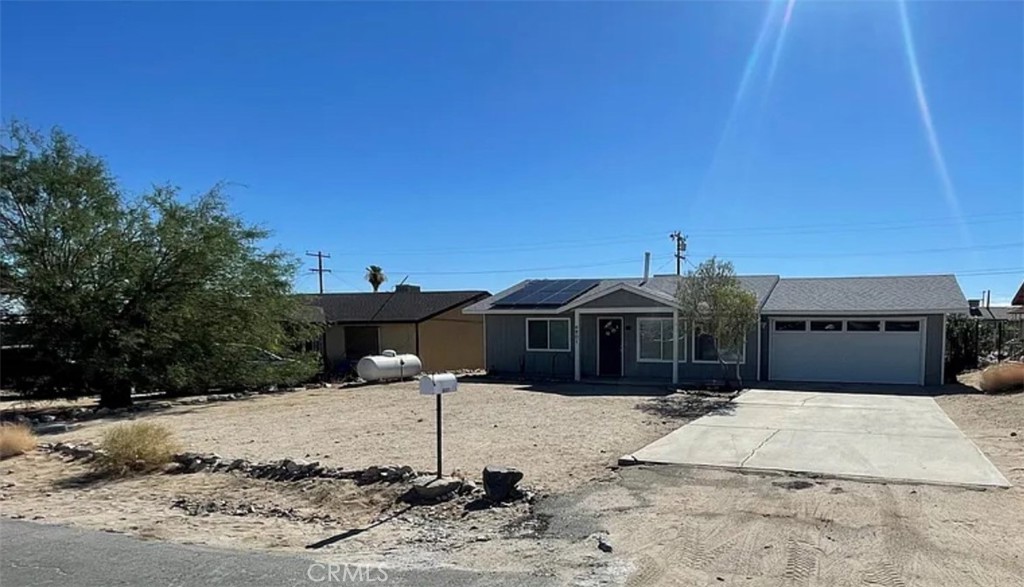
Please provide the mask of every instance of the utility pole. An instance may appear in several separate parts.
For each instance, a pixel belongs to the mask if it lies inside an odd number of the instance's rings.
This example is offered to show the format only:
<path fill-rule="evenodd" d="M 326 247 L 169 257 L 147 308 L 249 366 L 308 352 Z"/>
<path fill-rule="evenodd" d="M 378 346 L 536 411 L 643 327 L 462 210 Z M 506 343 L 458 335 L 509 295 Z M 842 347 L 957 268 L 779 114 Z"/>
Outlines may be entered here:
<path fill-rule="evenodd" d="M 686 245 L 686 237 L 679 232 L 681 231 L 674 231 L 669 235 L 671 240 L 675 241 L 676 247 L 675 255 L 676 263 L 676 274 L 677 276 L 681 275 L 682 267 L 682 263 L 685 257 Z"/>
<path fill-rule="evenodd" d="M 314 269 L 310 268 L 310 272 L 319 273 L 319 293 L 324 294 L 323 274 L 333 272 L 329 269 L 324 269 L 323 264 L 323 259 L 330 259 L 330 255 L 319 250 L 316 252 L 307 252 L 306 256 L 317 257 L 318 261 L 318 266 Z"/>

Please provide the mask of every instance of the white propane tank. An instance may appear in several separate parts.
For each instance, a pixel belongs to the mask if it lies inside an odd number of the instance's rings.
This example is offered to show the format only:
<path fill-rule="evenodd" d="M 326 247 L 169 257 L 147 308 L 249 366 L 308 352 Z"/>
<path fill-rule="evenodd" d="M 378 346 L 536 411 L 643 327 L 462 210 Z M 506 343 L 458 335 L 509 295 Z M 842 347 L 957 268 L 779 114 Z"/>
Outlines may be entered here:
<path fill-rule="evenodd" d="M 376 381 L 414 377 L 422 372 L 422 363 L 417 355 L 409 354 L 398 354 L 393 351 L 385 350 L 382 355 L 372 355 L 364 357 L 358 361 L 356 368 L 357 374 L 366 381 Z"/>

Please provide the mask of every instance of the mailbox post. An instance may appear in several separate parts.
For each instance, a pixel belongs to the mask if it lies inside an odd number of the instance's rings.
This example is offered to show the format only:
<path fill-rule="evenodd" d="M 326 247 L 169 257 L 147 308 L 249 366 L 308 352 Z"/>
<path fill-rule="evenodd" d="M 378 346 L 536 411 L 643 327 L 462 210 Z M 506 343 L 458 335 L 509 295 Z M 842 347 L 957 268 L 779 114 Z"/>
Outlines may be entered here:
<path fill-rule="evenodd" d="M 423 375 L 420 379 L 420 394 L 425 395 L 434 395 L 436 399 L 436 439 L 437 479 L 442 478 L 442 394 L 456 392 L 458 386 L 456 376 L 450 373 L 441 373 L 430 375 Z"/>

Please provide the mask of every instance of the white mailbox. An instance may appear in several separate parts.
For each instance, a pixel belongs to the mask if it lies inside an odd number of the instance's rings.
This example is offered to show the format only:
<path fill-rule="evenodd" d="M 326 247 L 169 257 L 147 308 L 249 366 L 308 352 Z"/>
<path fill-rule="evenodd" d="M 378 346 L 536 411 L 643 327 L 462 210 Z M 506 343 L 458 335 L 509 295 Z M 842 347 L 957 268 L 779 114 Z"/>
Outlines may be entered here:
<path fill-rule="evenodd" d="M 423 375 L 420 379 L 420 393 L 426 395 L 439 395 L 456 391 L 458 386 L 456 375 L 449 373 L 441 373 L 430 375 Z"/>

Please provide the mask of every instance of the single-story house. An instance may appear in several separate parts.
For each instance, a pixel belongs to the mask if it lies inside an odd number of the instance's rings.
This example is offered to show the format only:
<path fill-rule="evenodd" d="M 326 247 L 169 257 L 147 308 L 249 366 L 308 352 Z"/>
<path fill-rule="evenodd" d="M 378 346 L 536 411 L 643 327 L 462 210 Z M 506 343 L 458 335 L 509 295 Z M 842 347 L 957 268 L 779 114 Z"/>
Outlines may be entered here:
<path fill-rule="evenodd" d="M 675 295 L 681 276 L 658 275 L 647 278 L 527 280 L 466 307 L 464 314 L 484 316 L 485 366 L 491 373 L 584 380 L 604 378 L 643 381 L 698 382 L 731 378 L 737 358 L 744 382 L 788 381 L 795 382 L 855 382 L 929 385 L 943 383 L 945 315 L 967 312 L 967 300 L 953 275 L 829 278 L 782 278 L 777 275 L 738 276 L 741 286 L 757 298 L 759 321 L 747 334 L 745 345 L 722 357 L 731 366 L 723 372 L 713 336 L 700 331 L 700 325 L 682 323 Z"/>
<path fill-rule="evenodd" d="M 489 296 L 487 291 L 422 291 L 418 286 L 398 285 L 393 292 L 311 294 L 302 296 L 307 303 L 322 310 L 325 327 L 324 354 L 329 372 L 343 372 L 364 356 L 378 354 L 385 350 L 416 354 L 422 361 L 424 370 L 433 371 L 483 368 L 483 317 L 463 314 L 464 308 Z"/>

